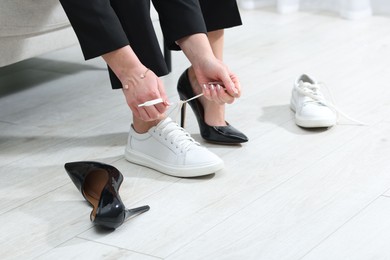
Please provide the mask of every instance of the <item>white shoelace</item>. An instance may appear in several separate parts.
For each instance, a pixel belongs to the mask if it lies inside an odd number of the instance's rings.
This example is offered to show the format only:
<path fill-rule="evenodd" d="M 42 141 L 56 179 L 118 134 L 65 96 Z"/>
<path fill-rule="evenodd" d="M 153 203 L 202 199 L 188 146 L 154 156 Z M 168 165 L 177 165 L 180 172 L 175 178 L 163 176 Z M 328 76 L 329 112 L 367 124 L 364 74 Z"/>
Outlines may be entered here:
<path fill-rule="evenodd" d="M 176 146 L 176 148 L 180 149 L 181 152 L 187 151 L 194 145 L 195 145 L 199 146 L 200 144 L 194 140 L 186 130 L 181 127 L 175 122 L 173 121 L 169 118 L 167 118 L 159 123 L 156 127 L 154 131 L 159 133 L 159 135 L 167 141 Z"/>
<path fill-rule="evenodd" d="M 329 88 L 328 87 L 327 89 L 325 85 L 320 83 L 314 84 L 307 82 L 303 82 L 301 81 L 296 87 L 295 85 L 295 90 L 299 93 L 305 96 L 309 97 L 314 100 L 312 101 L 307 101 L 309 102 L 313 102 L 327 106 L 335 111 L 337 116 L 337 123 L 339 120 L 340 115 L 341 115 L 347 119 L 358 124 L 359 125 L 367 125 L 367 124 L 360 121 L 351 117 L 342 111 L 337 107 L 336 107 L 333 96 Z M 325 86 L 329 94 L 331 99 L 332 99 L 332 102 L 327 101 L 324 97 L 320 91 L 321 86 Z"/>
<path fill-rule="evenodd" d="M 175 111 L 174 116 L 171 117 L 174 118 L 174 121 L 177 122 L 177 119 L 180 112 L 184 104 L 190 101 L 198 98 L 204 95 L 202 93 L 186 100 L 179 100 L 178 102 L 172 103 L 171 104 L 171 108 L 169 112 L 168 111 L 167 116 L 170 116 Z"/>

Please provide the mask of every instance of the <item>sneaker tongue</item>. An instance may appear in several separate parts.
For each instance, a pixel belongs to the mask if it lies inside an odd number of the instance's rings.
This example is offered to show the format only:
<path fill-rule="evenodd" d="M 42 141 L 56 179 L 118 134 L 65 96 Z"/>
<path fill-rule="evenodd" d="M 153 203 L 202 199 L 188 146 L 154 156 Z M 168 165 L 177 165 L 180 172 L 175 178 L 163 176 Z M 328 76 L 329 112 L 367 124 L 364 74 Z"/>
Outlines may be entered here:
<path fill-rule="evenodd" d="M 190 148 L 199 146 L 199 143 L 198 143 L 182 128 L 175 123 L 171 118 L 168 117 L 161 121 L 157 124 L 156 128 L 160 128 L 163 131 L 167 138 L 174 140 L 179 145 L 183 147 L 187 150 L 192 149 Z"/>
<path fill-rule="evenodd" d="M 163 120 L 162 120 L 156 125 L 157 127 L 163 124 L 168 123 L 172 121 L 172 119 L 168 117 L 167 117 Z"/>
<path fill-rule="evenodd" d="M 323 104 L 324 97 L 323 96 L 318 85 L 312 84 L 308 82 L 299 81 L 299 88 L 303 90 L 303 93 L 300 93 L 306 96 L 306 102 L 315 103 L 319 103 Z"/>

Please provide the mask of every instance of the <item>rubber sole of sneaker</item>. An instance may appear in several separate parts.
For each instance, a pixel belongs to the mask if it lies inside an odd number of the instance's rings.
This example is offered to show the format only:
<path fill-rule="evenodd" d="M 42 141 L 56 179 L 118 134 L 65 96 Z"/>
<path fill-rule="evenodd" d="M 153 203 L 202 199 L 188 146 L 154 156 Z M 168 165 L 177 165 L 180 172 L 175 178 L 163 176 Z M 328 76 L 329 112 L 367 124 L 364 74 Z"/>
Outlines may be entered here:
<path fill-rule="evenodd" d="M 334 120 L 322 119 L 310 120 L 304 119 L 300 119 L 300 118 L 296 116 L 295 118 L 295 122 L 298 126 L 306 128 L 328 128 L 334 126 L 336 122 Z"/>
<path fill-rule="evenodd" d="M 295 114 L 295 122 L 298 126 L 306 128 L 328 128 L 333 126 L 336 124 L 336 120 L 332 119 L 321 118 L 311 119 L 307 119 L 301 118 Z M 295 113 L 296 113 L 295 107 L 292 105 L 290 105 L 290 109 Z"/>
<path fill-rule="evenodd" d="M 224 168 L 224 164 L 222 160 L 220 162 L 216 163 L 205 164 L 200 166 L 191 166 L 193 167 L 185 166 L 179 166 L 175 165 L 167 164 L 154 158 L 138 152 L 134 151 L 125 150 L 125 156 L 126 160 L 132 163 L 150 168 L 165 174 L 176 177 L 196 177 L 208 175 L 212 174 Z"/>

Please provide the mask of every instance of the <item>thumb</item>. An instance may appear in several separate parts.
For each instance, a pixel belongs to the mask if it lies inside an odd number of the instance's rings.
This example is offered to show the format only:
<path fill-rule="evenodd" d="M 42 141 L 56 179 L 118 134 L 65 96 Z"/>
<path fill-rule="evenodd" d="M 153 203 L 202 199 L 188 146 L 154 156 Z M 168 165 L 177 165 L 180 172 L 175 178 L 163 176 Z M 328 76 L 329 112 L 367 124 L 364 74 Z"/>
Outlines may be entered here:
<path fill-rule="evenodd" d="M 236 77 L 231 77 L 228 73 L 224 73 L 222 80 L 223 83 L 226 89 L 227 93 L 233 97 L 239 97 L 240 95 L 238 90 L 239 88 L 239 83 Z M 237 85 L 238 83 L 238 87 Z"/>

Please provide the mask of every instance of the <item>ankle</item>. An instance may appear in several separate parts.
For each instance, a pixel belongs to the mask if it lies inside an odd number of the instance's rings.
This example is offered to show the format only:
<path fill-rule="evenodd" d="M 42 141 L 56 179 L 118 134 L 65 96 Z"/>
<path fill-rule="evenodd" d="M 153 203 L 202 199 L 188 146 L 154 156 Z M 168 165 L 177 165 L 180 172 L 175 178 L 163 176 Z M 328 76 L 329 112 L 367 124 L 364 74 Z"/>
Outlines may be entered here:
<path fill-rule="evenodd" d="M 137 132 L 139 134 L 143 134 L 147 132 L 148 132 L 149 129 L 157 125 L 161 120 L 148 121 L 144 121 L 140 119 L 133 116 L 133 122 L 132 126 L 136 133 Z"/>
<path fill-rule="evenodd" d="M 206 123 L 211 126 L 225 126 L 227 125 L 225 119 L 225 107 L 226 106 L 217 104 L 217 103 L 205 100 L 204 105 L 204 109 L 205 113 L 204 118 Z"/>

